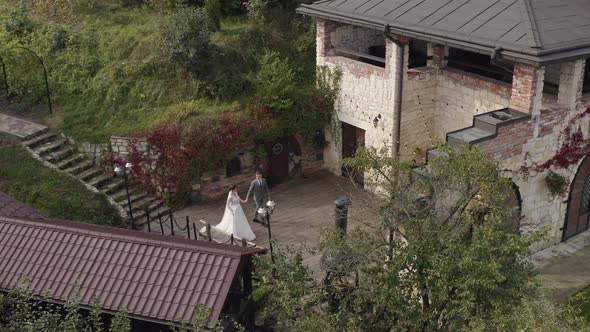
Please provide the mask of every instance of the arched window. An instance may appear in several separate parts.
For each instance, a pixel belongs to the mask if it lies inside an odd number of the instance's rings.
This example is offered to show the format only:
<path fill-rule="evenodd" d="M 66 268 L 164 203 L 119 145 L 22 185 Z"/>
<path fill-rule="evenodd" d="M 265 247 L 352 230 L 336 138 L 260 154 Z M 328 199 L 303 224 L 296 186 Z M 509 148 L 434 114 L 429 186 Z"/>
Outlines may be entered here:
<path fill-rule="evenodd" d="M 590 177 L 588 177 L 585 181 L 583 188 L 582 195 L 580 210 L 580 214 L 584 214 L 588 212 L 590 208 Z"/>
<path fill-rule="evenodd" d="M 241 174 L 241 163 L 240 159 L 237 157 L 229 161 L 226 167 L 226 177 L 233 177 L 233 176 Z"/>

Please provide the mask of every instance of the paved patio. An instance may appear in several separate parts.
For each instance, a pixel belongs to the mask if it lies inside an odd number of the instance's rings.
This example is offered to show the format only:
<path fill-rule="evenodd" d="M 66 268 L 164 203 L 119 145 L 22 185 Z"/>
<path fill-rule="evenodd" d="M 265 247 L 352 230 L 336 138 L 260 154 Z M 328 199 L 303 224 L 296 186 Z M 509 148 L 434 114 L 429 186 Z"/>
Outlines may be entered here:
<path fill-rule="evenodd" d="M 41 125 L 19 118 L 3 114 L 0 114 L 0 132 L 12 135 L 24 140 L 25 140 L 47 130 L 46 126 Z"/>
<path fill-rule="evenodd" d="M 548 297 L 559 302 L 565 300 L 577 292 L 590 285 L 590 231 L 587 231 L 569 240 L 536 253 L 532 256 L 532 260 L 538 271 L 537 279 L 540 283 L 543 290 Z"/>
<path fill-rule="evenodd" d="M 374 202 L 374 196 L 361 189 L 354 186 L 348 179 L 334 175 L 326 171 L 321 171 L 309 175 L 305 179 L 299 178 L 281 184 L 271 189 L 272 198 L 277 205 L 271 219 L 272 223 L 272 237 L 277 246 L 288 246 L 315 245 L 319 243 L 320 230 L 322 226 L 334 227 L 334 219 L 335 199 L 340 195 L 345 195 L 351 198 L 353 202 L 349 210 L 348 229 L 375 225 L 378 221 L 378 216 L 369 206 L 370 202 Z M 175 219 L 183 221 L 188 215 L 191 221 L 203 220 L 213 225 L 221 221 L 225 206 L 225 199 L 212 202 L 200 202 L 181 210 L 175 212 Z M 249 222 L 257 237 L 253 242 L 260 246 L 268 248 L 268 236 L 266 228 L 257 223 Z M 304 261 L 316 272 L 320 271 L 319 265 L 320 253 L 316 254 L 304 253 Z M 243 207 L 247 217 L 253 215 L 255 205 L 251 197 Z M 240 197 L 245 198 L 245 192 L 241 192 Z"/>

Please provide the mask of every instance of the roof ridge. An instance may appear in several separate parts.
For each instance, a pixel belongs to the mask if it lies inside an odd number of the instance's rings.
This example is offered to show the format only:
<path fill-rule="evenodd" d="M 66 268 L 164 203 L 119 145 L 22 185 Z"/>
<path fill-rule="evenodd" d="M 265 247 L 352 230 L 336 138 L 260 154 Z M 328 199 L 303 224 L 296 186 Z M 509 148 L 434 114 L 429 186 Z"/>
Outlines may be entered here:
<path fill-rule="evenodd" d="M 146 245 L 163 246 L 197 252 L 204 252 L 217 255 L 238 257 L 264 251 L 264 249 L 247 248 L 248 250 L 238 246 L 229 246 L 226 248 L 221 248 L 222 244 L 213 243 L 195 240 L 190 240 L 183 238 L 174 238 L 174 241 L 165 236 L 137 231 L 130 230 L 101 225 L 87 224 L 73 221 L 56 219 L 42 219 L 38 220 L 25 218 L 15 218 L 0 216 L 0 222 L 5 222 L 59 231 L 79 234 L 88 236 L 112 239 L 117 239 L 122 241 Z M 196 243 L 189 243 L 186 241 L 193 241 Z"/>
<path fill-rule="evenodd" d="M 529 47 L 536 48 L 542 48 L 542 41 L 539 33 L 537 24 L 536 19 L 534 14 L 534 10 L 531 4 L 530 0 L 519 0 L 520 5 L 521 9 L 521 14 L 524 22 L 524 26 L 527 31 L 527 34 L 530 34 L 532 43 Z"/>

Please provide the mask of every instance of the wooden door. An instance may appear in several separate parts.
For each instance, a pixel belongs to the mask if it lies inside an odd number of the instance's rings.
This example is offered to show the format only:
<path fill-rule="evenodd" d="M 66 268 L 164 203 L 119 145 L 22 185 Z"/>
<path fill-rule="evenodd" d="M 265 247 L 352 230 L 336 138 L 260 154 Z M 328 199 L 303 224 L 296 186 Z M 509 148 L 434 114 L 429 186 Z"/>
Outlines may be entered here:
<path fill-rule="evenodd" d="M 566 240 L 578 234 L 588 230 L 590 213 L 590 158 L 586 157 L 578 169 L 577 173 L 572 182 L 571 186 L 566 219 L 563 230 L 563 240 Z"/>
<path fill-rule="evenodd" d="M 269 174 L 267 174 L 267 180 L 269 183 L 269 185 L 275 185 L 284 181 L 288 178 L 289 167 L 288 144 L 288 138 L 282 138 L 266 144 L 266 148 L 268 157 L 269 167 Z"/>

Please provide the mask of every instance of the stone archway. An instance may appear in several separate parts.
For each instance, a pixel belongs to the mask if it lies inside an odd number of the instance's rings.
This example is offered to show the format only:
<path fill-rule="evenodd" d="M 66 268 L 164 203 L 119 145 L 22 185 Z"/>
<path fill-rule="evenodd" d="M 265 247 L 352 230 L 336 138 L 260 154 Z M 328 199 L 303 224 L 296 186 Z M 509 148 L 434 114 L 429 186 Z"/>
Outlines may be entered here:
<path fill-rule="evenodd" d="M 522 210 L 522 200 L 519 188 L 515 183 L 511 181 L 511 187 L 508 192 L 506 198 L 499 203 L 499 207 L 506 209 L 514 210 L 514 213 L 509 220 L 506 221 L 506 225 L 505 230 L 508 232 L 519 232 Z"/>
<path fill-rule="evenodd" d="M 564 241 L 578 234 L 588 230 L 588 225 L 590 214 L 590 157 L 587 155 L 581 163 L 571 184 L 571 187 L 569 195 L 567 212 L 563 229 L 563 233 L 562 240 Z"/>

